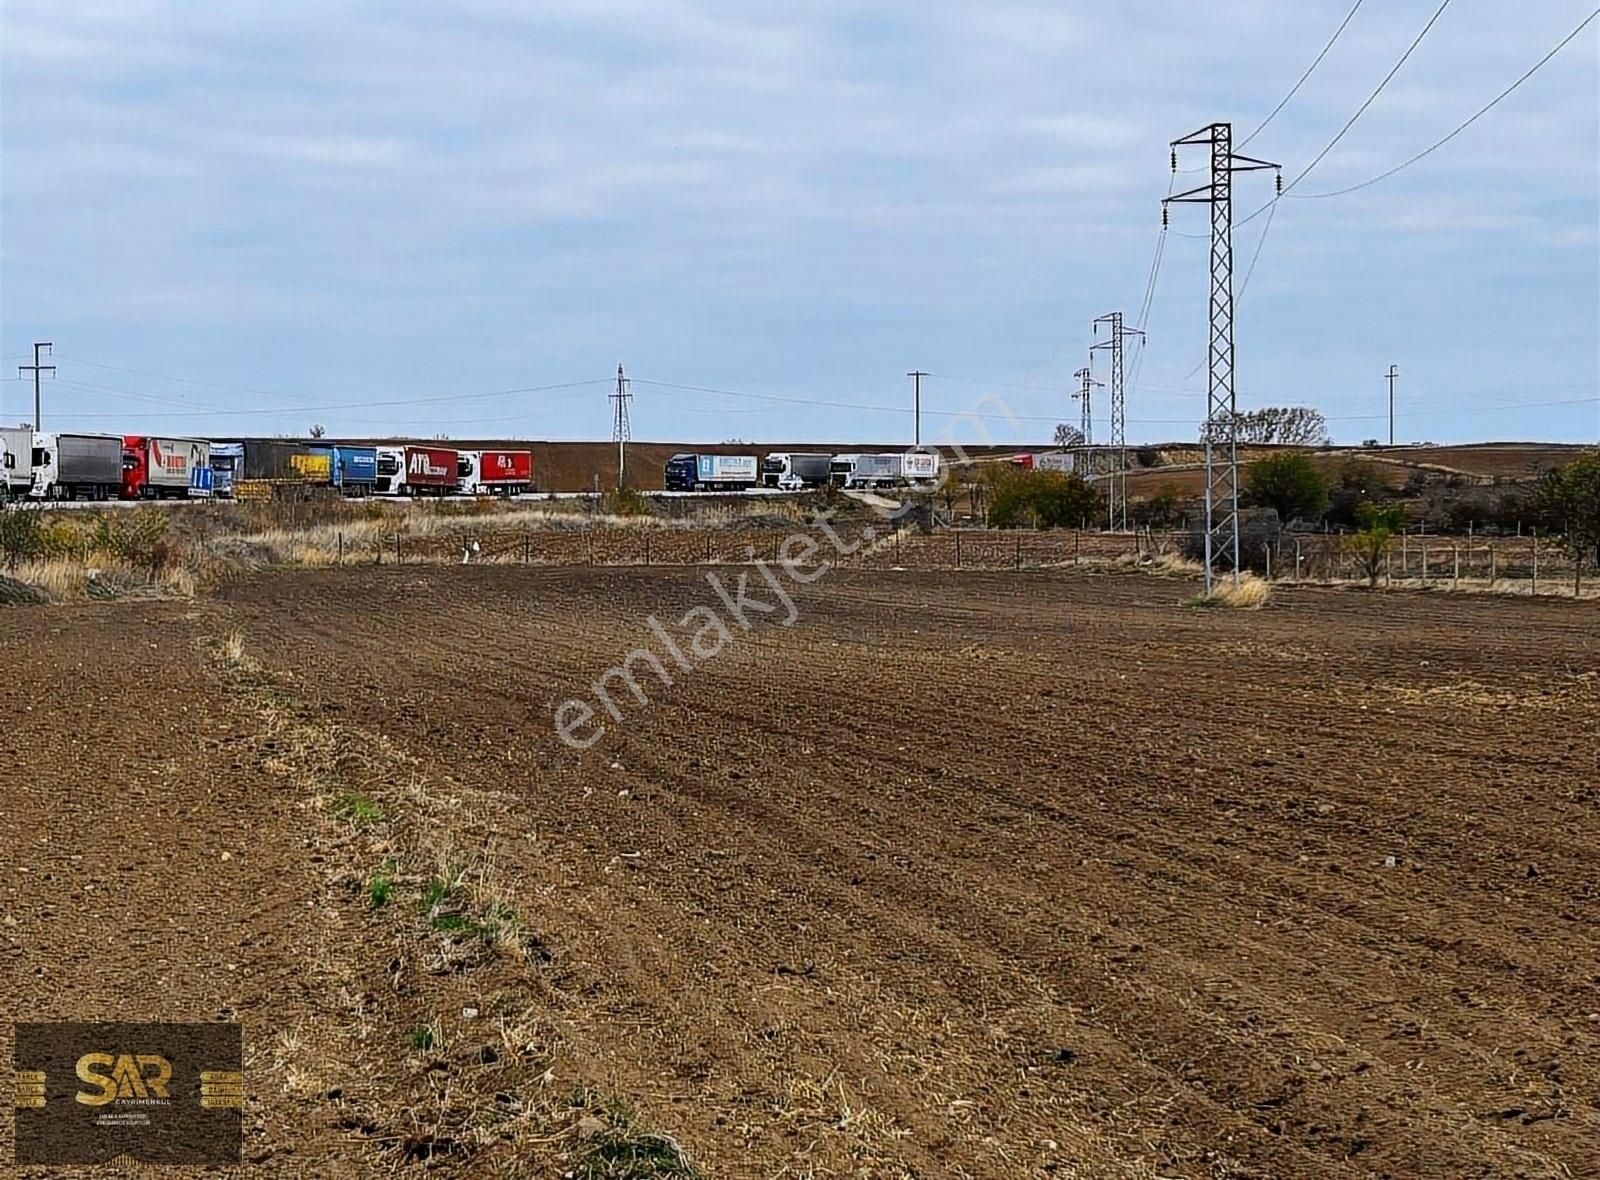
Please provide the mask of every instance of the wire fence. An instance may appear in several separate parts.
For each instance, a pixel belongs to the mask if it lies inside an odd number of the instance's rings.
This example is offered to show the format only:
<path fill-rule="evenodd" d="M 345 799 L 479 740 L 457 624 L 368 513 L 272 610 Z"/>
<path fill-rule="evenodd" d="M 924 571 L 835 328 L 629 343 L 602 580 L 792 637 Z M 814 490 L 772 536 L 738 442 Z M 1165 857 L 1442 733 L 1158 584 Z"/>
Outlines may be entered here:
<path fill-rule="evenodd" d="M 1198 555 L 1196 534 L 1149 530 L 1131 533 L 1062 530 L 943 529 L 927 533 L 900 529 L 870 535 L 800 526 L 787 530 L 599 528 L 565 531 L 487 529 L 454 535 L 413 536 L 398 532 L 347 545 L 340 535 L 337 561 L 447 562 L 581 566 L 683 566 L 736 564 L 760 561 L 812 564 L 821 560 L 845 569 L 996 570 L 1165 563 L 1180 571 Z M 1244 564 L 1273 582 L 1338 584 L 1375 581 L 1380 585 L 1569 594 L 1587 578 L 1600 591 L 1600 579 L 1585 573 L 1568 549 L 1541 537 L 1468 538 L 1397 536 L 1371 560 L 1361 551 L 1360 538 L 1325 534 L 1284 534 L 1274 542 L 1243 545 Z"/>

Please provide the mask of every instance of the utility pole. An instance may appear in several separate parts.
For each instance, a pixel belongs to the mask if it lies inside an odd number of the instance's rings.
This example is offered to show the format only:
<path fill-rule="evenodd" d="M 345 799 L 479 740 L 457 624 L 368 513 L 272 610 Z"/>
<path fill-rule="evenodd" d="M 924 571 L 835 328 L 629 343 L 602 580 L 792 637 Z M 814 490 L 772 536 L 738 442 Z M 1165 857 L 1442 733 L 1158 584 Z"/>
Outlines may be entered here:
<path fill-rule="evenodd" d="M 1092 391 L 1095 386 L 1101 384 L 1093 379 L 1091 367 L 1085 366 L 1074 374 L 1080 383 L 1079 390 L 1071 396 L 1080 401 L 1081 467 L 1079 474 L 1086 480 L 1090 473 L 1093 437 L 1092 398 Z"/>
<path fill-rule="evenodd" d="M 1386 376 L 1388 384 L 1389 416 L 1389 446 L 1393 447 L 1395 443 L 1395 430 L 1394 426 L 1395 414 L 1395 383 L 1398 376 L 1398 369 L 1392 363 Z"/>
<path fill-rule="evenodd" d="M 1237 407 L 1236 403 L 1232 229 L 1232 173 L 1268 169 L 1278 170 L 1276 192 L 1282 192 L 1281 165 L 1233 153 L 1231 123 L 1217 122 L 1171 142 L 1171 167 L 1176 174 L 1178 146 L 1205 145 L 1210 147 L 1210 182 L 1163 200 L 1163 226 L 1167 224 L 1169 202 L 1211 204 L 1208 406 L 1203 432 L 1205 452 L 1206 593 L 1212 593 L 1216 567 L 1231 572 L 1236 585 L 1241 577 L 1238 515 Z"/>
<path fill-rule="evenodd" d="M 920 380 L 929 374 L 919 370 L 913 370 L 906 375 L 913 379 L 914 389 L 914 446 L 920 448 Z"/>
<path fill-rule="evenodd" d="M 625 448 L 631 433 L 629 406 L 632 397 L 622 364 L 618 364 L 615 391 L 607 396 L 614 402 L 613 429 L 613 442 L 617 444 L 618 464 L 617 489 L 621 490 L 625 484 Z"/>
<path fill-rule="evenodd" d="M 32 428 L 35 432 L 41 430 L 41 387 L 40 382 L 41 374 L 46 372 L 54 374 L 57 366 L 40 364 L 42 355 L 49 355 L 54 345 L 50 342 L 36 342 L 32 345 L 34 353 L 34 363 L 30 365 L 19 365 L 19 374 L 31 371 L 33 375 L 35 399 L 35 410 Z"/>
<path fill-rule="evenodd" d="M 1091 325 L 1098 341 L 1091 347 L 1091 352 L 1104 349 L 1110 351 L 1111 361 L 1109 391 L 1110 413 L 1110 458 L 1112 466 L 1108 486 L 1108 503 L 1109 527 L 1114 531 L 1126 531 L 1128 527 L 1127 492 L 1127 458 L 1125 428 L 1126 394 L 1124 380 L 1124 341 L 1127 336 L 1143 336 L 1143 331 L 1125 327 L 1123 313 L 1115 312 L 1096 318 Z M 1109 324 L 1110 336 L 1104 341 L 1098 340 L 1100 324 Z"/>

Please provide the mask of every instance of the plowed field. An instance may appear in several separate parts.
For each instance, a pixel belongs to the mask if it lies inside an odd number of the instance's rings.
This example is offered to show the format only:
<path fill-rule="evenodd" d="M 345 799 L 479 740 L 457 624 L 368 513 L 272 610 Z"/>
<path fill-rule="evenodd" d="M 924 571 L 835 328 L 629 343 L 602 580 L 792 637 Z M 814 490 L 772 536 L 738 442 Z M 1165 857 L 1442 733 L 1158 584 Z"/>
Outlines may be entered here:
<path fill-rule="evenodd" d="M 243 580 L 205 604 L 28 608 L 0 613 L 7 762 L 0 809 L 0 993 L 18 1017 L 239 1016 L 247 1025 L 248 1153 L 260 1174 L 357 1176 L 421 1163 L 458 1175 L 682 1175 L 588 1171 L 601 1119 L 563 1122 L 605 1096 L 605 1118 L 669 1134 L 703 1176 L 1556 1177 L 1600 1174 L 1600 621 L 1592 604 L 1285 588 L 1259 613 L 1190 609 L 1183 581 L 1073 573 L 837 571 L 795 593 L 795 622 L 739 628 L 698 569 L 386 566 Z M 482 954 L 418 917 L 427 850 L 475 866 L 475 906 L 518 930 Z M 592 686 L 637 648 L 656 652 L 673 683 L 635 661 L 643 703 L 613 681 L 614 719 Z M 556 737 L 555 712 L 569 697 L 589 702 L 606 731 L 582 752 Z M 693 607 L 721 612 L 732 640 L 710 659 L 689 652 Z M 334 818 L 333 783 L 360 786 L 382 815 L 359 824 Z M 150 651 L 178 652 L 187 673 L 146 699 Z M 380 864 L 397 879 L 398 900 L 377 908 L 362 894 Z M 85 895 L 76 856 L 116 865 Z M 110 900 L 140 938 L 106 936 Z M 213 645 L 233 632 L 246 654 L 231 664 Z M 653 616 L 681 647 L 679 664 L 647 622 Z"/>

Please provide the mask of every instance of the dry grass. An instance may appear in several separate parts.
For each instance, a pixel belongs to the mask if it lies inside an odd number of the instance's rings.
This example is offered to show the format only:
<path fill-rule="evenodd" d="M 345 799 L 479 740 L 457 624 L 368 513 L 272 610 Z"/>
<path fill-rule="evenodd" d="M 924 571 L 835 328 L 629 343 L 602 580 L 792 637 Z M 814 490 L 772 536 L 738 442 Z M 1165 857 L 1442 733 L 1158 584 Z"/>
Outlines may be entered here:
<path fill-rule="evenodd" d="M 124 561 L 53 557 L 19 562 L 10 575 L 18 581 L 42 590 L 52 601 L 73 601 L 98 598 L 193 596 L 197 584 L 195 571 L 183 564 L 156 569 L 142 569 Z"/>
<path fill-rule="evenodd" d="M 1269 601 L 1272 589 L 1271 584 L 1253 574 L 1245 573 L 1240 575 L 1237 582 L 1224 578 L 1215 585 L 1209 595 L 1202 594 L 1192 601 L 1195 605 L 1214 606 L 1246 610 L 1260 609 Z"/>

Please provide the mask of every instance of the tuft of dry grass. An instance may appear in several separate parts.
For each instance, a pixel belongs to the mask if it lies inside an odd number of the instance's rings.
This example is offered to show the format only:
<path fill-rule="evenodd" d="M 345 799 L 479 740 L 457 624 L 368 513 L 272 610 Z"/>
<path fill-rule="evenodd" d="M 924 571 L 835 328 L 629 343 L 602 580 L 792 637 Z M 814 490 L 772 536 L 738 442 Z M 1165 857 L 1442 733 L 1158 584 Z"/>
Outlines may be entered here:
<path fill-rule="evenodd" d="M 1237 582 L 1224 579 L 1215 586 L 1209 595 L 1202 594 L 1191 601 L 1193 605 L 1226 607 L 1234 609 L 1253 610 L 1259 609 L 1269 601 L 1271 594 L 1271 584 L 1253 574 L 1243 573 Z"/>

